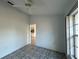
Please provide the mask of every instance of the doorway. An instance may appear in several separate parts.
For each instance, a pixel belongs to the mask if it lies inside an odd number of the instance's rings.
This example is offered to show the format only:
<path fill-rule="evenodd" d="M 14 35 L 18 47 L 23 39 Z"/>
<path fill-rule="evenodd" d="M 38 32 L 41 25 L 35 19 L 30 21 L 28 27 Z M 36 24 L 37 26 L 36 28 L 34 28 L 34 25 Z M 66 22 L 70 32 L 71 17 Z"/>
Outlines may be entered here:
<path fill-rule="evenodd" d="M 36 24 L 31 24 L 30 27 L 30 33 L 31 45 L 34 46 L 35 46 L 36 42 Z"/>

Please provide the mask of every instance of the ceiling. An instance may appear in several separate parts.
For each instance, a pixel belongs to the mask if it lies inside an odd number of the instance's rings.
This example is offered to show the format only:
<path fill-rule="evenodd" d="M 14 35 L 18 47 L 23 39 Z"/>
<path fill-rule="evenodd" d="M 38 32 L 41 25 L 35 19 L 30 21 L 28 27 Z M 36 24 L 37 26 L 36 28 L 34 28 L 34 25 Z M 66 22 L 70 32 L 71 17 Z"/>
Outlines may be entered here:
<path fill-rule="evenodd" d="M 33 2 L 32 6 L 30 8 L 25 6 L 25 0 L 11 0 L 15 3 L 14 7 L 15 7 L 22 11 L 31 15 L 64 15 L 68 7 L 72 5 L 70 4 L 72 4 L 74 0 L 32 0 Z"/>

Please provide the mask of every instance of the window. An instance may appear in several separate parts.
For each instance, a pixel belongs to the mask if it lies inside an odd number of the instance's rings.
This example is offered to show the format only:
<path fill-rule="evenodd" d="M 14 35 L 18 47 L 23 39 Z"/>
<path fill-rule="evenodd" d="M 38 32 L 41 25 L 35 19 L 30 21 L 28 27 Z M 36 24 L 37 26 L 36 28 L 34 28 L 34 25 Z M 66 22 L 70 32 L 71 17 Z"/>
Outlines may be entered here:
<path fill-rule="evenodd" d="M 78 55 L 77 57 L 78 47 L 78 14 L 79 13 L 75 14 L 74 27 L 74 38 L 75 42 L 74 40 L 75 46 L 75 56 L 77 59 Z"/>
<path fill-rule="evenodd" d="M 77 9 L 73 12 L 68 16 L 67 15 L 66 24 L 67 38 L 67 55 L 71 56 L 70 57 L 70 59 L 77 59 L 78 55 L 77 57 L 78 53 L 77 55 L 78 45 L 78 25 L 79 27 L 78 20 L 78 10 Z"/>

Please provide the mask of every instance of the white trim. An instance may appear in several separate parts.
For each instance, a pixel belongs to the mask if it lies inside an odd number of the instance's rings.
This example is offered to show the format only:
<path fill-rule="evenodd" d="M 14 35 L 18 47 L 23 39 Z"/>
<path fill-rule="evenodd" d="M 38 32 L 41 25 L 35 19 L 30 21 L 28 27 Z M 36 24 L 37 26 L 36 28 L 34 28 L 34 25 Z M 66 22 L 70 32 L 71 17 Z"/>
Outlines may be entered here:
<path fill-rule="evenodd" d="M 76 14 L 78 12 L 78 8 L 76 9 L 70 14 L 71 16 Z"/>

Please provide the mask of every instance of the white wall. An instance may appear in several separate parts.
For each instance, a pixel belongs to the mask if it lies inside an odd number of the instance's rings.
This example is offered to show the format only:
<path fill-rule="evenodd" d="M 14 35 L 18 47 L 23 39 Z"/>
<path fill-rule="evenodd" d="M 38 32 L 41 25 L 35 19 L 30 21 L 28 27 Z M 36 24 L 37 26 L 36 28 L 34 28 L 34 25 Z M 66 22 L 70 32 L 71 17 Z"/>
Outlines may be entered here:
<path fill-rule="evenodd" d="M 26 32 L 30 32 L 27 30 L 29 30 L 28 26 L 29 28 L 29 16 L 14 8 L 8 5 L 0 0 L 0 58 L 18 49 L 26 45 L 27 43 L 27 37 L 29 37 L 29 35 L 27 36 L 28 33 Z"/>
<path fill-rule="evenodd" d="M 65 47 L 66 49 L 65 42 L 65 38 L 64 27 L 65 29 L 64 20 L 64 16 L 31 16 L 31 24 L 36 24 L 37 30 L 37 34 L 36 45 L 42 47 L 55 50 L 61 52 L 66 52 Z"/>

